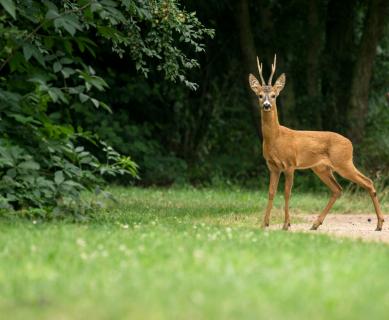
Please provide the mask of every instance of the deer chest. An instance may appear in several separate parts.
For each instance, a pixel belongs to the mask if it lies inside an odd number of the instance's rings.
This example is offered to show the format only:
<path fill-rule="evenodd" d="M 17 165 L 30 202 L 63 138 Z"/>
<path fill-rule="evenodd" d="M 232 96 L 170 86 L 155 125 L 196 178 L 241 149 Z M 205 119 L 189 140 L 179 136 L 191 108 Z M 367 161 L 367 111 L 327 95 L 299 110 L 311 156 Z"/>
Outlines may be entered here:
<path fill-rule="evenodd" d="M 296 165 L 296 158 L 292 147 L 285 144 L 273 143 L 271 145 L 264 143 L 263 146 L 263 155 L 269 166 L 275 167 L 280 170 L 285 170 Z"/>

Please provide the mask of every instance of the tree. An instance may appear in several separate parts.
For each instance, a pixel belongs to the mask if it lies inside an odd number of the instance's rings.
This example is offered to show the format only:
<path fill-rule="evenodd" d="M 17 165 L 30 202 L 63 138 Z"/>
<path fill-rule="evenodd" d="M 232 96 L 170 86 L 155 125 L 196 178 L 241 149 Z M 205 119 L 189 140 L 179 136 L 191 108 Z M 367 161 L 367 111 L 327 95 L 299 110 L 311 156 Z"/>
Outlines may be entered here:
<path fill-rule="evenodd" d="M 364 25 L 363 32 L 357 53 L 356 61 L 354 67 L 349 99 L 349 123 L 352 124 L 349 128 L 349 134 L 353 141 L 359 144 L 363 139 L 365 131 L 366 116 L 368 112 L 368 102 L 371 78 L 372 77 L 373 67 L 379 41 L 382 37 L 386 21 L 389 14 L 389 1 L 383 0 L 369 0 L 368 7 Z"/>
<path fill-rule="evenodd" d="M 256 96 L 252 94 L 252 90 L 250 90 L 247 84 L 248 74 L 253 71 L 257 68 L 255 63 L 256 57 L 254 41 L 250 23 L 250 16 L 248 4 L 248 0 L 237 1 L 237 10 L 236 21 L 238 28 L 239 32 L 240 46 L 242 54 L 244 65 L 243 63 L 242 81 L 243 85 L 247 88 L 248 95 L 250 96 L 250 111 L 252 115 L 253 124 L 257 134 L 260 140 L 262 140 L 262 135 L 260 119 L 260 114 L 258 106 L 258 100 Z"/>

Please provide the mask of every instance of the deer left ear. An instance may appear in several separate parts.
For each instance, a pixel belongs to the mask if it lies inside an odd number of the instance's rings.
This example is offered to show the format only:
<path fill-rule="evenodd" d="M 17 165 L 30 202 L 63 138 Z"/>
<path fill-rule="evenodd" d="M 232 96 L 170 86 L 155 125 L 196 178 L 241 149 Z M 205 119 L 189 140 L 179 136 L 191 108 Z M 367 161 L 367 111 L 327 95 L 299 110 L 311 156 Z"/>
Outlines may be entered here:
<path fill-rule="evenodd" d="M 276 90 L 277 94 L 278 95 L 283 89 L 285 85 L 286 78 L 284 73 L 282 74 L 281 74 L 279 78 L 276 81 L 273 87 Z"/>

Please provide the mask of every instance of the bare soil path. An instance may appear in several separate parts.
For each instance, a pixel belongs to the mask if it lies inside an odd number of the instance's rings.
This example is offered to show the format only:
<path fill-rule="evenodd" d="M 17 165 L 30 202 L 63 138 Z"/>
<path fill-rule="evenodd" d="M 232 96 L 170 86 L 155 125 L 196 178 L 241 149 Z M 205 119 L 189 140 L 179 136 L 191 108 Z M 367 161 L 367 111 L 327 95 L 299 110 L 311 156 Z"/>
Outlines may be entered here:
<path fill-rule="evenodd" d="M 375 215 L 369 214 L 329 214 L 326 218 L 324 222 L 317 231 L 313 231 L 309 230 L 317 215 L 299 215 L 297 219 L 304 222 L 294 223 L 292 219 L 292 225 L 290 229 L 291 232 L 302 232 L 324 234 L 340 237 L 345 237 L 357 239 L 361 239 L 365 241 L 372 241 L 388 243 L 389 245 L 389 219 L 386 218 L 386 222 L 384 223 L 382 231 L 375 231 L 377 221 Z M 270 229 L 280 229 L 282 225 L 275 225 Z"/>

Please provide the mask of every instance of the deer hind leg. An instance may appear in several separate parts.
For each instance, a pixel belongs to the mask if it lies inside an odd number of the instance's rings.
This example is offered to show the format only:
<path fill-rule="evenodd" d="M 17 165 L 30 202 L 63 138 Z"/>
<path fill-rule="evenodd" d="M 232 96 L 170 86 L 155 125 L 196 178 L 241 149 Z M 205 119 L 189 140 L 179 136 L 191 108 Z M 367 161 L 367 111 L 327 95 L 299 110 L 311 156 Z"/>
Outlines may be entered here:
<path fill-rule="evenodd" d="M 276 194 L 278 186 L 278 184 L 280 176 L 280 172 L 275 170 L 271 170 L 270 173 L 270 181 L 269 188 L 268 201 L 264 218 L 263 223 L 263 227 L 268 227 L 269 225 L 270 215 L 273 204 L 273 200 Z"/>
<path fill-rule="evenodd" d="M 284 173 L 285 177 L 285 187 L 284 191 L 285 203 L 285 217 L 284 224 L 282 229 L 284 230 L 288 230 L 290 226 L 289 204 L 289 199 L 291 194 L 291 190 L 293 185 L 294 173 L 293 171 L 289 171 Z"/>
<path fill-rule="evenodd" d="M 377 226 L 376 231 L 381 231 L 384 220 L 384 216 L 383 216 L 374 186 L 372 180 L 368 178 L 358 171 L 355 167 L 353 163 L 349 163 L 348 165 L 343 168 L 337 168 L 336 170 L 340 175 L 349 180 L 357 184 L 366 190 L 369 194 L 372 200 L 375 210 L 377 218 Z"/>
<path fill-rule="evenodd" d="M 332 192 L 331 198 L 329 200 L 326 206 L 321 213 L 317 218 L 313 224 L 310 230 L 316 230 L 323 222 L 326 216 L 332 207 L 335 202 L 340 196 L 342 191 L 342 187 L 338 183 L 335 178 L 330 167 L 324 166 L 320 166 L 312 169 L 315 173 L 322 181 L 325 184 L 329 187 Z"/>

